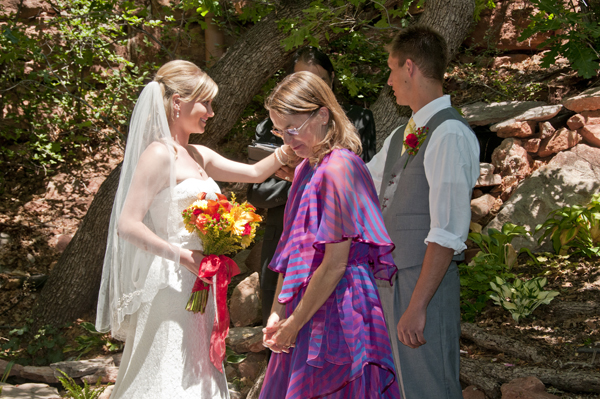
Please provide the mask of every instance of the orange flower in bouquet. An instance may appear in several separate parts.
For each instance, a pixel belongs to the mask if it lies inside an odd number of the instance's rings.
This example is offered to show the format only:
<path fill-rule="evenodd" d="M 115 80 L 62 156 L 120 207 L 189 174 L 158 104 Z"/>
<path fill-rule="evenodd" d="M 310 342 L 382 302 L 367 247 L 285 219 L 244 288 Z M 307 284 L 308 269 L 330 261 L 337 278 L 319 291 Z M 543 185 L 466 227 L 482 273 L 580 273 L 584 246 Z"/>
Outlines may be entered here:
<path fill-rule="evenodd" d="M 209 194 L 203 192 L 198 195 L 198 199 L 182 212 L 185 226 L 189 232 L 196 232 L 203 243 L 204 254 L 220 256 L 236 252 L 249 246 L 255 238 L 257 227 L 262 220 L 261 216 L 255 213 L 256 208 L 246 202 L 239 204 L 234 200 L 236 196 L 232 195 L 232 200 L 228 202 L 227 197 L 219 193 Z M 206 291 L 204 297 L 194 292 L 188 303 L 187 310 L 204 313 L 207 299 L 208 286 L 200 280 L 205 288 L 201 291 Z"/>
<path fill-rule="evenodd" d="M 255 237 L 257 228 L 262 218 L 255 212 L 256 208 L 246 202 L 238 205 L 233 194 L 230 202 L 223 194 L 208 194 L 203 192 L 198 195 L 198 199 L 182 212 L 185 227 L 191 233 L 195 232 L 203 242 L 205 256 L 201 262 L 197 279 L 192 290 L 191 296 L 186 307 L 187 311 L 205 313 L 209 290 L 211 286 L 202 281 L 199 277 L 211 279 L 215 276 L 215 281 L 212 285 L 217 304 L 217 312 L 211 337 L 211 361 L 220 371 L 225 354 L 225 345 L 224 341 L 229 328 L 229 316 L 226 305 L 227 295 L 227 287 L 233 276 L 239 274 L 239 269 L 233 260 L 225 255 L 233 253 L 250 245 Z"/>

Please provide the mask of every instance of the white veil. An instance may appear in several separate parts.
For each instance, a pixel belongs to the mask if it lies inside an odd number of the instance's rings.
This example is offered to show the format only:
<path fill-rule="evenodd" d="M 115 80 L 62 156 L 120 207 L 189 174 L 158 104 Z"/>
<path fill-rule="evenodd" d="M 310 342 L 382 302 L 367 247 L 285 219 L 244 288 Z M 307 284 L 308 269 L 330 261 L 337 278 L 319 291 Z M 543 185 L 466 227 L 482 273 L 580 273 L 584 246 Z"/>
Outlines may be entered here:
<path fill-rule="evenodd" d="M 167 267 L 159 263 L 151 270 L 151 265 L 156 256 L 135 246 L 118 235 L 117 228 L 120 216 L 140 157 L 149 144 L 157 141 L 166 144 L 170 151 L 170 164 L 169 187 L 156 196 L 168 206 L 171 202 L 173 190 L 176 185 L 175 168 L 175 152 L 166 114 L 160 83 L 153 81 L 144 88 L 135 106 L 131 119 L 125 154 L 117 192 L 114 201 L 110 222 L 97 309 L 96 329 L 101 332 L 111 331 L 113 338 L 124 340 L 127 334 L 129 317 L 139 309 L 141 303 L 152 300 L 158 291 L 166 286 L 168 278 Z M 148 212 L 144 219 L 144 224 L 153 232 L 168 242 L 168 234 L 154 226 L 167 226 L 166 220 L 156 220 L 157 217 L 167 219 L 169 212 L 159 212 L 155 214 Z M 169 253 L 155 254 L 162 258 L 163 263 L 172 260 L 179 266 L 179 248 L 175 245 L 170 245 Z"/>

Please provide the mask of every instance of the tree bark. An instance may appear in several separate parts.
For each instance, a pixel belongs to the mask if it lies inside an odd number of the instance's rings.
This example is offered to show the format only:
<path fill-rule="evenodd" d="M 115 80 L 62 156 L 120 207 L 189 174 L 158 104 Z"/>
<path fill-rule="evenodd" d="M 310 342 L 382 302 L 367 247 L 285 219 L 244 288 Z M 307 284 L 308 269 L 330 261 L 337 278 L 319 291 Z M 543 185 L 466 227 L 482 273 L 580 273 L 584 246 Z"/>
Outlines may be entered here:
<path fill-rule="evenodd" d="M 278 21 L 285 19 L 302 19 L 305 15 L 303 11 L 310 6 L 311 0 L 299 0 L 297 1 L 287 1 L 285 6 L 280 7 L 246 32 L 242 38 L 234 43 L 214 66 L 207 71 L 219 86 L 219 93 L 213 102 L 213 107 L 216 117 L 209 120 L 204 134 L 191 136 L 191 142 L 213 147 L 229 132 L 246 107 L 268 80 L 273 75 L 288 64 L 290 57 L 297 49 L 285 51 L 280 42 L 289 35 L 278 28 Z M 347 14 L 358 14 L 357 24 L 370 19 L 379 12 L 371 6 L 361 10 L 354 10 L 348 5 Z M 325 31 L 327 27 L 324 23 L 317 30 L 310 32 L 320 41 L 325 41 Z M 330 33 L 328 40 L 333 40 L 344 35 Z"/>
<path fill-rule="evenodd" d="M 63 253 L 50 275 L 36 302 L 36 306 L 34 310 L 35 326 L 33 331 L 37 331 L 37 327 L 49 324 L 59 325 L 76 319 L 86 312 L 93 308 L 96 302 L 100 285 L 105 248 L 106 248 L 107 234 L 114 197 L 118 184 L 121 167 L 119 163 L 100 187 L 87 213 L 73 238 Z"/>
<path fill-rule="evenodd" d="M 577 392 L 600 393 L 600 373 L 563 371 L 538 367 L 508 367 L 503 364 L 491 363 L 489 361 L 461 358 L 460 373 L 460 380 L 467 385 L 474 385 L 483 391 L 490 399 L 501 399 L 501 393 L 500 388 L 502 384 L 509 382 L 517 378 L 522 378 L 530 376 L 534 376 L 540 380 L 546 385 L 550 385 L 563 391 L 572 392 Z"/>
<path fill-rule="evenodd" d="M 541 363 L 546 361 L 546 357 L 539 353 L 535 347 L 526 345 L 516 340 L 503 336 L 487 333 L 484 329 L 480 328 L 473 324 L 469 323 L 461 323 L 461 337 L 469 340 L 475 343 L 478 347 L 502 353 L 508 354 L 515 357 L 532 361 L 535 363 Z"/>
<path fill-rule="evenodd" d="M 450 60 L 455 56 L 459 47 L 466 37 L 473 22 L 473 14 L 475 5 L 473 0 L 428 0 L 425 4 L 425 11 L 421 14 L 417 23 L 434 28 L 447 40 Z M 390 88 L 386 86 L 371 108 L 374 115 L 377 132 L 377 145 L 379 150 L 386 137 L 397 127 L 407 121 L 411 114 L 411 110 L 407 107 L 400 107 L 396 104 L 396 100 Z"/>
<path fill-rule="evenodd" d="M 294 2 L 288 0 L 285 6 L 276 10 L 253 27 L 232 46 L 228 50 L 226 54 L 209 70 L 209 74 L 219 86 L 220 92 L 213 105 L 217 117 L 211 119 L 204 134 L 191 142 L 201 141 L 204 145 L 213 146 L 230 130 L 253 97 L 274 73 L 285 66 L 293 50 L 285 52 L 280 43 L 287 36 L 278 29 L 277 22 L 283 18 L 302 18 L 303 14 L 302 10 L 309 7 L 311 0 L 298 0 Z M 108 227 L 114 195 L 118 186 L 120 166 L 106 179 L 92 203 L 76 234 L 54 268 L 42 291 L 33 313 L 37 326 L 52 324 L 58 325 L 75 319 L 94 308 L 100 284 Z M 368 20 L 377 12 L 373 7 L 357 12 L 363 20 Z M 325 25 L 320 30 L 311 33 L 320 40 L 325 40 Z M 332 40 L 338 36 L 330 34 L 329 39 Z"/>

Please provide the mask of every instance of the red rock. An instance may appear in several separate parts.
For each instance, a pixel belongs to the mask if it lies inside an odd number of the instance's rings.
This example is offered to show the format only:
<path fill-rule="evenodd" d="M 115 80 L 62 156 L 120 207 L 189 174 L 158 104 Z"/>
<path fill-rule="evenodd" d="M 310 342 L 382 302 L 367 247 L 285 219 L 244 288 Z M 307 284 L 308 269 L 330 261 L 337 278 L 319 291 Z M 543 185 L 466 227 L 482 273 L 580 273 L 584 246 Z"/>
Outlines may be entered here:
<path fill-rule="evenodd" d="M 115 366 L 106 366 L 101 370 L 97 371 L 93 374 L 82 376 L 81 380 L 86 382 L 91 385 L 95 385 L 100 378 L 101 383 L 115 383 L 119 372 L 119 368 Z"/>
<path fill-rule="evenodd" d="M 517 176 L 507 176 L 502 179 L 502 184 L 500 185 L 501 191 L 500 199 L 504 202 L 508 200 L 516 188 L 520 180 Z"/>
<path fill-rule="evenodd" d="M 559 397 L 546 392 L 544 384 L 540 380 L 532 376 L 524 378 L 518 378 L 508 383 L 501 385 L 502 399 L 558 399 Z"/>
<path fill-rule="evenodd" d="M 472 199 L 475 199 L 481 197 L 484 193 L 479 189 L 474 189 L 472 195 Z"/>
<path fill-rule="evenodd" d="M 599 125 L 600 123 L 600 110 L 595 110 L 597 111 L 583 111 L 579 114 L 583 116 L 585 125 Z"/>
<path fill-rule="evenodd" d="M 10 371 L 9 376 L 20 376 L 21 371 L 23 370 L 23 366 L 15 363 L 12 367 Z M 0 359 L 0 375 L 4 375 L 7 366 L 9 362 Z"/>
<path fill-rule="evenodd" d="M 531 50 L 535 49 L 548 38 L 554 35 L 554 31 L 542 34 L 537 34 L 525 41 L 519 42 L 518 38 L 526 27 L 529 25 L 531 15 L 537 12 L 527 1 L 521 0 L 501 0 L 493 2 L 496 4 L 495 9 L 487 9 L 480 13 L 480 20 L 473 31 L 465 42 L 466 46 L 473 46 L 486 49 L 492 46 L 500 50 L 518 50 L 522 49 Z"/>
<path fill-rule="evenodd" d="M 523 121 L 515 121 L 515 122 L 501 128 L 497 132 L 498 137 L 505 138 L 514 137 L 523 138 L 528 137 L 533 135 L 535 130 L 535 122 Z"/>
<path fill-rule="evenodd" d="M 241 362 L 238 366 L 238 370 L 241 376 L 241 377 L 245 377 L 254 382 L 259 375 L 263 367 L 267 365 L 266 358 L 266 353 L 249 353 L 245 360 Z"/>
<path fill-rule="evenodd" d="M 19 15 L 19 19 L 30 19 L 35 17 L 39 15 L 43 12 L 54 14 L 54 10 L 49 2 L 42 0 L 23 0 L 21 5 L 21 9 Z M 5 0 L 2 2 L 3 10 L 4 14 L 12 13 L 16 13 L 18 11 L 21 0 Z"/>
<path fill-rule="evenodd" d="M 508 138 L 503 141 L 500 146 L 495 149 L 492 154 L 492 162 L 496 169 L 503 176 L 511 175 L 525 177 L 531 173 L 531 166 L 530 168 L 531 159 L 526 150 L 521 145 L 521 141 L 513 138 Z"/>
<path fill-rule="evenodd" d="M 475 222 L 488 215 L 495 204 L 496 198 L 489 194 L 484 194 L 484 195 L 471 201 L 471 221 Z"/>
<path fill-rule="evenodd" d="M 251 250 L 245 262 L 248 269 L 252 272 L 258 272 L 260 275 L 261 271 L 262 273 L 261 256 L 263 240 L 256 242 L 254 246 Z"/>
<path fill-rule="evenodd" d="M 584 118 L 581 114 L 577 114 L 573 116 L 567 121 L 567 126 L 572 130 L 576 130 L 584 126 L 585 122 Z"/>
<path fill-rule="evenodd" d="M 572 116 L 567 122 L 567 124 L 571 130 L 576 130 L 586 125 L 600 125 L 600 110 L 595 111 L 583 111 L 579 114 Z"/>
<path fill-rule="evenodd" d="M 490 174 L 492 175 L 480 176 L 478 179 L 476 183 L 475 187 L 484 187 L 495 186 L 500 184 L 502 179 L 501 175 L 497 174 Z"/>
<path fill-rule="evenodd" d="M 579 131 L 581 135 L 585 142 L 594 147 L 600 148 L 600 125 L 586 125 Z"/>
<path fill-rule="evenodd" d="M 495 58 L 492 67 L 497 68 L 503 66 L 510 66 L 511 64 L 520 63 L 530 58 L 529 57 L 529 56 L 525 54 L 509 54 L 509 55 L 498 57 Z"/>
<path fill-rule="evenodd" d="M 533 138 L 523 142 L 523 148 L 529 153 L 537 153 L 539 149 L 541 143 L 541 139 L 539 138 Z"/>
<path fill-rule="evenodd" d="M 261 293 L 258 273 L 254 272 L 235 287 L 230 302 L 230 315 L 232 323 L 236 327 L 243 327 L 252 325 L 262 320 L 262 312 Z"/>
<path fill-rule="evenodd" d="M 486 395 L 480 390 L 475 386 L 469 386 L 462 391 L 463 399 L 486 399 Z"/>
<path fill-rule="evenodd" d="M 539 134 L 541 139 L 544 139 L 548 138 L 552 136 L 556 130 L 552 125 L 551 123 L 547 122 L 540 122 L 539 125 Z"/>
<path fill-rule="evenodd" d="M 581 140 L 581 136 L 578 132 L 570 130 L 566 128 L 561 128 L 554 133 L 550 138 L 542 140 L 539 150 L 537 154 L 540 157 L 546 157 L 571 148 L 578 144 Z"/>
<path fill-rule="evenodd" d="M 600 87 L 593 87 L 573 97 L 563 100 L 563 105 L 567 108 L 573 111 L 580 113 L 583 111 L 592 111 L 600 109 Z"/>

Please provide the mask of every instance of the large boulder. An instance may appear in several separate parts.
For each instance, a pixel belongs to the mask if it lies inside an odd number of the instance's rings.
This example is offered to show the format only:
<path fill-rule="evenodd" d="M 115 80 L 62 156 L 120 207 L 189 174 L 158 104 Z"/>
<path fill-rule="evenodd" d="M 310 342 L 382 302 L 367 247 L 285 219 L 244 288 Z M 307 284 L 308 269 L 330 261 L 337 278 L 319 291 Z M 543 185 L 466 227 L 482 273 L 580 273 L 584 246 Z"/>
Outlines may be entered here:
<path fill-rule="evenodd" d="M 253 325 L 262 321 L 262 309 L 260 283 L 258 273 L 254 272 L 235 287 L 230 302 L 230 309 L 231 321 L 235 327 L 243 327 Z"/>
<path fill-rule="evenodd" d="M 560 105 L 549 105 L 532 108 L 506 121 L 495 124 L 490 127 L 491 131 L 497 132 L 502 129 L 517 122 L 528 121 L 538 121 L 536 122 L 545 121 L 551 119 L 557 115 L 561 110 L 564 106 Z"/>
<path fill-rule="evenodd" d="M 591 88 L 573 97 L 564 100 L 563 104 L 566 108 L 576 112 L 591 111 L 600 109 L 600 86 Z"/>
<path fill-rule="evenodd" d="M 536 226 L 546 220 L 549 212 L 564 206 L 581 205 L 589 203 L 592 196 L 600 190 L 600 149 L 583 144 L 579 144 L 570 150 L 559 153 L 546 165 L 542 167 L 520 183 L 508 201 L 506 201 L 494 220 L 487 225 L 485 231 L 490 228 L 501 229 L 502 225 L 507 222 L 516 223 L 524 226 L 533 232 Z M 525 247 L 535 251 L 551 251 L 551 244 L 547 241 L 540 246 L 537 242 L 538 235 L 534 238 L 514 238 L 513 245 L 517 248 Z"/>
<path fill-rule="evenodd" d="M 525 149 L 520 145 L 522 144 L 520 140 L 512 138 L 504 139 L 500 146 L 496 148 L 492 154 L 492 163 L 497 171 L 503 176 L 516 176 L 525 177 L 531 173 L 531 168 L 532 160 Z"/>
<path fill-rule="evenodd" d="M 508 120 L 522 114 L 531 109 L 534 108 L 546 105 L 546 103 L 537 101 L 514 101 L 510 102 L 500 102 L 488 104 L 483 102 L 478 102 L 461 108 L 463 115 L 471 126 L 482 126 Z"/>
<path fill-rule="evenodd" d="M 529 1 L 522 0 L 496 0 L 494 9 L 486 9 L 481 12 L 479 21 L 465 43 L 468 46 L 484 49 L 488 49 L 490 45 L 494 48 L 502 51 L 511 50 L 534 50 L 547 39 L 552 36 L 555 32 L 549 32 L 537 33 L 527 40 L 519 41 L 518 38 L 531 21 L 531 16 L 538 12 Z"/>
<path fill-rule="evenodd" d="M 600 148 L 600 125 L 588 125 L 583 127 L 580 131 L 581 135 L 586 142 L 592 146 Z"/>
<path fill-rule="evenodd" d="M 537 155 L 542 158 L 564 151 L 577 145 L 582 139 L 581 135 L 577 131 L 573 131 L 566 128 L 562 128 L 558 130 L 550 137 L 541 141 Z"/>

